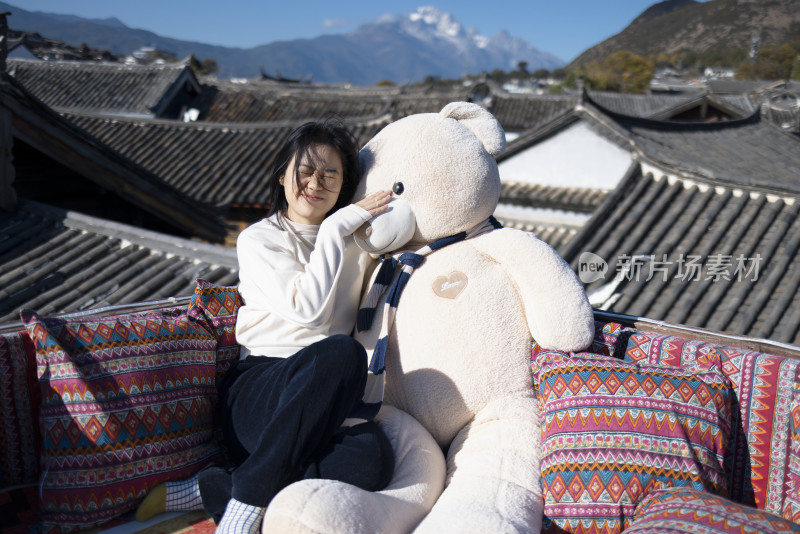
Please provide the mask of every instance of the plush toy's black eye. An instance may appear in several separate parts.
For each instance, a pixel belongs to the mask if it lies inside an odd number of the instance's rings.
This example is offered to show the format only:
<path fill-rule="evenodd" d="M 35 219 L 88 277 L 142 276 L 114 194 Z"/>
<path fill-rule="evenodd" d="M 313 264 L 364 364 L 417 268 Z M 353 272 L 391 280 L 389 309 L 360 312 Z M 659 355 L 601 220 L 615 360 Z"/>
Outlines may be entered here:
<path fill-rule="evenodd" d="M 404 186 L 402 182 L 398 182 L 393 185 L 392 190 L 395 194 L 400 195 L 404 192 Z"/>

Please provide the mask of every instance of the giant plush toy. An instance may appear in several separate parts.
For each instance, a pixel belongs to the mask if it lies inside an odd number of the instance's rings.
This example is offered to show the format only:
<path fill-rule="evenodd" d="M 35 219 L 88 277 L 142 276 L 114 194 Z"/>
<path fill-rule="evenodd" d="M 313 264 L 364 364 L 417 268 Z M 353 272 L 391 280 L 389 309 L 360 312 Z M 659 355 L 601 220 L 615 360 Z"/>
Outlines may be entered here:
<path fill-rule="evenodd" d="M 572 269 L 552 248 L 530 233 L 501 227 L 492 217 L 500 195 L 500 178 L 494 157 L 505 149 L 504 133 L 494 116 L 476 104 L 460 102 L 447 105 L 440 113 L 412 115 L 386 126 L 361 150 L 362 196 L 383 188 L 394 191 L 390 209 L 355 232 L 361 247 L 383 258 L 365 295 L 356 336 L 372 354 L 371 369 L 385 377 L 385 402 L 378 419 L 393 442 L 401 481 L 393 479 L 385 492 L 369 493 L 331 481 L 302 481 L 284 490 L 269 507 L 264 524 L 310 531 L 417 532 L 539 532 L 543 510 L 539 468 L 541 427 L 529 369 L 532 340 L 544 347 L 574 352 L 589 347 L 593 334 L 593 314 L 585 294 Z M 317 525 L 296 518 L 304 514 L 323 517 Z M 422 451 L 422 456 L 403 465 L 405 456 Z M 446 453 L 446 476 L 443 467 L 437 448 Z M 325 495 L 309 505 L 317 491 Z"/>

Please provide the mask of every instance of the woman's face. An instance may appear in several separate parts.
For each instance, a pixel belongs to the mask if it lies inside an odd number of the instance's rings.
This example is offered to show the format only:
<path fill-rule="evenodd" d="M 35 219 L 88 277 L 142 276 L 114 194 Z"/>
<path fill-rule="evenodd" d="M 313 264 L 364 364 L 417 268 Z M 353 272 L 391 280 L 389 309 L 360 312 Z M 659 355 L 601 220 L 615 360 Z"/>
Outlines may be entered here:
<path fill-rule="evenodd" d="M 308 154 L 302 154 L 299 159 L 295 156 L 288 164 L 285 174 L 280 177 L 280 183 L 283 187 L 288 206 L 285 215 L 290 220 L 297 223 L 313 225 L 319 225 L 337 201 L 343 182 L 343 168 L 340 155 L 332 146 L 314 143 L 310 145 Z M 297 172 L 299 176 L 299 189 L 295 177 Z"/>

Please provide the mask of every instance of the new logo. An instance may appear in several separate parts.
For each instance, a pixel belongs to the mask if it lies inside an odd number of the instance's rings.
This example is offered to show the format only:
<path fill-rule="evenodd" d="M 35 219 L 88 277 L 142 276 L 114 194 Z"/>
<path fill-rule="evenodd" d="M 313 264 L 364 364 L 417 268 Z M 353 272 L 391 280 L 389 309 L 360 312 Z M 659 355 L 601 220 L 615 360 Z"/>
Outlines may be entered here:
<path fill-rule="evenodd" d="M 588 284 L 604 278 L 608 270 L 608 264 L 603 258 L 591 252 L 586 251 L 580 255 L 578 265 L 578 275 L 581 282 Z"/>

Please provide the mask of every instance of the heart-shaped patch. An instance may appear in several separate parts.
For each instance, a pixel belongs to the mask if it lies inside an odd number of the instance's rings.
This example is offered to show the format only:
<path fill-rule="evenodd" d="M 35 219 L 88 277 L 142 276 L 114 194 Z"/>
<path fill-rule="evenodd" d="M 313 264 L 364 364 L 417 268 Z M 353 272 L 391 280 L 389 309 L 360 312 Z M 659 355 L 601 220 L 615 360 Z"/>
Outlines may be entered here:
<path fill-rule="evenodd" d="M 437 296 L 449 299 L 455 299 L 466 288 L 468 281 L 467 275 L 459 271 L 453 271 L 447 276 L 441 276 L 436 278 L 433 282 L 433 291 Z"/>

